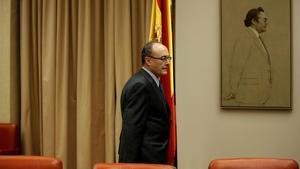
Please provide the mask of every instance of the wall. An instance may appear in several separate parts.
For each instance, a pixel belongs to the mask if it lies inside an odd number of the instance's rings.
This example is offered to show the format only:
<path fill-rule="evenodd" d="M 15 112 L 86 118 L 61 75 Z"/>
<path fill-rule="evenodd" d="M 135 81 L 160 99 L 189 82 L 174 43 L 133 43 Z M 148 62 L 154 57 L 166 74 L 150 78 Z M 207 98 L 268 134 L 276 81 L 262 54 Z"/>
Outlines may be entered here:
<path fill-rule="evenodd" d="M 211 159 L 230 157 L 277 157 L 292 158 L 300 162 L 300 97 L 300 78 L 300 58 L 299 60 L 300 50 L 298 47 L 300 42 L 299 29 L 300 31 L 300 20 L 298 19 L 300 15 L 300 1 L 293 0 L 292 5 L 292 27 L 293 31 L 292 36 L 293 74 L 293 111 L 267 110 L 224 110 L 220 109 L 220 64 L 221 59 L 220 55 L 221 51 L 220 46 L 220 0 L 186 0 L 184 1 L 176 1 L 176 44 L 175 48 L 176 56 L 176 89 L 178 144 L 178 169 L 206 169 Z"/>

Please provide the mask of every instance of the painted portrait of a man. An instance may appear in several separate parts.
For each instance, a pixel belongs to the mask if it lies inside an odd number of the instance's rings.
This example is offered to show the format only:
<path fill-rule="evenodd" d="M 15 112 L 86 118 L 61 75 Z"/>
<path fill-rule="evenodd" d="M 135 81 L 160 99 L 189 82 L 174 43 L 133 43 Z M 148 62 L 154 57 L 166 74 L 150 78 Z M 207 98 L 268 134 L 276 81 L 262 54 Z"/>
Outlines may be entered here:
<path fill-rule="evenodd" d="M 262 6 L 257 6 L 252 2 L 248 4 L 249 8 L 247 11 L 247 4 L 241 2 L 241 6 L 244 10 L 243 19 L 238 19 L 243 24 L 235 24 L 240 27 L 233 32 L 226 20 L 227 15 L 234 16 L 229 14 L 231 10 L 226 10 L 228 0 L 224 0 L 222 6 L 222 19 L 222 107 L 244 108 L 290 108 L 291 104 L 291 87 L 290 48 L 290 39 L 290 24 L 284 25 L 287 27 L 276 34 L 276 28 L 272 28 L 273 24 L 273 19 L 276 15 L 272 14 L 273 7 L 265 1 L 265 3 L 257 3 Z M 289 9 L 286 9 L 286 20 L 290 21 L 288 13 Z M 289 5 L 289 1 L 285 1 L 287 8 Z M 277 43 L 271 42 L 277 39 Z M 276 49 L 276 45 L 280 49 L 280 50 Z M 280 87 L 281 83 L 285 85 Z M 287 32 L 285 37 L 284 31 Z M 271 12 L 271 16 L 267 15 Z M 280 73 L 279 71 L 285 71 Z M 270 12 L 266 10 L 267 8 Z"/>

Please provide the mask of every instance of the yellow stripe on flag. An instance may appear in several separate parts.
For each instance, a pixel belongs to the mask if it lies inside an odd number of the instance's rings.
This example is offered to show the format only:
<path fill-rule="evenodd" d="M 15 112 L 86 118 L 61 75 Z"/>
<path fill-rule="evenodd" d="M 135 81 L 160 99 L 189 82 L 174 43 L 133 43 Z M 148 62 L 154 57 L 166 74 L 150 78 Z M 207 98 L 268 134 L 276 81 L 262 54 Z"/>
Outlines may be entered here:
<path fill-rule="evenodd" d="M 162 20 L 161 11 L 158 4 L 156 0 L 153 0 L 152 6 L 151 19 L 150 27 L 149 40 L 153 40 L 156 39 L 160 42 L 161 42 L 162 34 Z"/>
<path fill-rule="evenodd" d="M 173 43 L 172 23 L 171 14 L 171 0 L 153 0 L 152 6 L 152 10 L 150 27 L 149 40 L 153 40 L 156 39 L 163 44 L 168 47 L 169 53 L 172 58 L 173 58 L 169 65 L 168 74 L 160 79 L 163 85 L 166 98 L 170 108 L 170 133 L 168 149 L 167 156 L 167 163 L 171 164 L 175 164 L 176 162 L 176 118 L 175 107 L 174 84 L 174 72 Z"/>

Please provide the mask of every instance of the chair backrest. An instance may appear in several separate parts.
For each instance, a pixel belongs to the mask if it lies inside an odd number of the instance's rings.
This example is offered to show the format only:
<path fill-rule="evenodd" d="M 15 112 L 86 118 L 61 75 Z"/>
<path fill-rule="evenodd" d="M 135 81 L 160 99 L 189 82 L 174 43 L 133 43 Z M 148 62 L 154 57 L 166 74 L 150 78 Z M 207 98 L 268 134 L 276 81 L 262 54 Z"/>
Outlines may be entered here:
<path fill-rule="evenodd" d="M 50 157 L 36 156 L 0 156 L 0 169 L 63 169 L 62 163 L 61 160 L 54 158 Z"/>
<path fill-rule="evenodd" d="M 16 124 L 12 123 L 0 123 L 0 155 L 15 155 L 20 154 L 20 147 L 19 132 L 18 127 Z"/>
<path fill-rule="evenodd" d="M 284 159 L 264 158 L 235 158 L 233 159 L 217 159 L 212 161 L 209 165 L 209 169 L 298 169 L 298 164 L 295 160 L 289 159 Z"/>
<path fill-rule="evenodd" d="M 99 163 L 94 165 L 94 169 L 177 169 L 174 166 L 161 164 L 151 164 L 133 163 Z"/>

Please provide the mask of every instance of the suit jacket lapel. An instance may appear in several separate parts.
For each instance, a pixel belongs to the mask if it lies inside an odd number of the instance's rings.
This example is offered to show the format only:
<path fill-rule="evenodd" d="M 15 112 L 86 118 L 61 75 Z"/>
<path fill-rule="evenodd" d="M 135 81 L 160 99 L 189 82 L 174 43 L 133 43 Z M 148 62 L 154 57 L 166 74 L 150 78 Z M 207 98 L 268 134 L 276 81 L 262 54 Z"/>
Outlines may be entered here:
<path fill-rule="evenodd" d="M 160 104 L 161 102 L 163 109 L 164 107 L 165 112 L 169 112 L 168 111 L 167 105 L 168 106 L 166 102 L 164 94 L 163 94 L 157 85 L 154 80 L 145 70 L 141 69 L 141 72 L 144 77 L 150 82 L 151 86 L 153 89 L 154 92 L 155 90 L 155 94 L 159 96 Z"/>
<path fill-rule="evenodd" d="M 267 50 L 262 41 L 260 41 L 260 39 L 252 32 L 250 31 L 252 30 L 246 29 L 248 33 L 254 42 L 259 51 L 268 59 L 268 55 L 269 55 Z"/>

